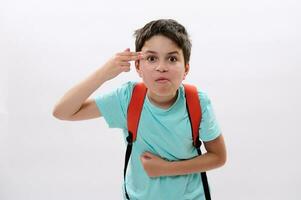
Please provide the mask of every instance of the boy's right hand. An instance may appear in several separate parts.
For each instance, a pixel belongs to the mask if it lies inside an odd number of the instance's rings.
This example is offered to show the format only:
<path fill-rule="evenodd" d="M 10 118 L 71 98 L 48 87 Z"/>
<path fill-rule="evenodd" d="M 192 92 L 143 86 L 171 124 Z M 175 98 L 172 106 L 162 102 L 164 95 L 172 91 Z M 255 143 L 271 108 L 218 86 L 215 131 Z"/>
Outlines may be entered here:
<path fill-rule="evenodd" d="M 106 62 L 102 68 L 106 81 L 112 79 L 118 75 L 123 72 L 129 72 L 130 70 L 130 61 L 133 61 L 141 59 L 143 57 L 141 52 L 131 52 L 129 48 L 126 49 L 126 50 L 122 52 L 116 53 L 114 57 L 112 57 L 107 63 Z"/>

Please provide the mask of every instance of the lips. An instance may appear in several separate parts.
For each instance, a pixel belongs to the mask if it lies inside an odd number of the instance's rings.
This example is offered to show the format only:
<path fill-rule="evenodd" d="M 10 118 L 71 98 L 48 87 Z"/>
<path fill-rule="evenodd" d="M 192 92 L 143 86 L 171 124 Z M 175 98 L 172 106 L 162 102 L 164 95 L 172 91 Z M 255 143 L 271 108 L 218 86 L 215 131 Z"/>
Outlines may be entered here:
<path fill-rule="evenodd" d="M 169 79 L 165 77 L 160 77 L 156 79 L 156 83 L 161 84 L 165 84 L 169 82 Z"/>
<path fill-rule="evenodd" d="M 157 81 L 169 81 L 169 79 L 165 77 L 160 77 L 155 80 Z"/>

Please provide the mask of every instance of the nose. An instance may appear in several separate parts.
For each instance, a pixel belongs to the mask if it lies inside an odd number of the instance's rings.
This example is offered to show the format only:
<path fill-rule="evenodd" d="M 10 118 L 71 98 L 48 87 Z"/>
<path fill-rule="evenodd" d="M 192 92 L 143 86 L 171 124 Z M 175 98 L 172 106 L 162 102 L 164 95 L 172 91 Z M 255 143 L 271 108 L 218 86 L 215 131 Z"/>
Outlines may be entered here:
<path fill-rule="evenodd" d="M 168 71 L 168 69 L 164 63 L 160 62 L 156 67 L 155 70 L 160 72 L 164 72 Z"/>

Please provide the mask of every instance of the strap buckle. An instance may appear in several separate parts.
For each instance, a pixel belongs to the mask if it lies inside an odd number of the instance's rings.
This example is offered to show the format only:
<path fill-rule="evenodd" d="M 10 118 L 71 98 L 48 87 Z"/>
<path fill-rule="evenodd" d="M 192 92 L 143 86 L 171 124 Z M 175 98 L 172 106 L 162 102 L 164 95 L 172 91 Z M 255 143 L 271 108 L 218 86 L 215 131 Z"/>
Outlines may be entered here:
<path fill-rule="evenodd" d="M 200 148 L 202 144 L 201 140 L 197 139 L 196 140 L 193 144 L 194 147 L 195 145 L 195 148 Z"/>
<path fill-rule="evenodd" d="M 128 133 L 129 134 L 126 138 L 126 139 L 128 143 L 128 145 L 132 145 L 133 143 L 133 135 L 129 130 Z"/>

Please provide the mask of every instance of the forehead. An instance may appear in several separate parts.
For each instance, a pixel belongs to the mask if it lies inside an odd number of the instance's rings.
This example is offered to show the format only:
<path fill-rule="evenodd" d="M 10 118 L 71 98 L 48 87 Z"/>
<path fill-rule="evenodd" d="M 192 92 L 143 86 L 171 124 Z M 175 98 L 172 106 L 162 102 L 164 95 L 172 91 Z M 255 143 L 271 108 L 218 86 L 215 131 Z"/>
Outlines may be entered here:
<path fill-rule="evenodd" d="M 145 52 L 163 54 L 169 54 L 172 52 L 177 52 L 181 55 L 183 54 L 182 49 L 178 47 L 178 45 L 173 41 L 167 37 L 160 35 L 155 35 L 145 42 L 143 48 L 142 46 L 142 51 Z"/>

